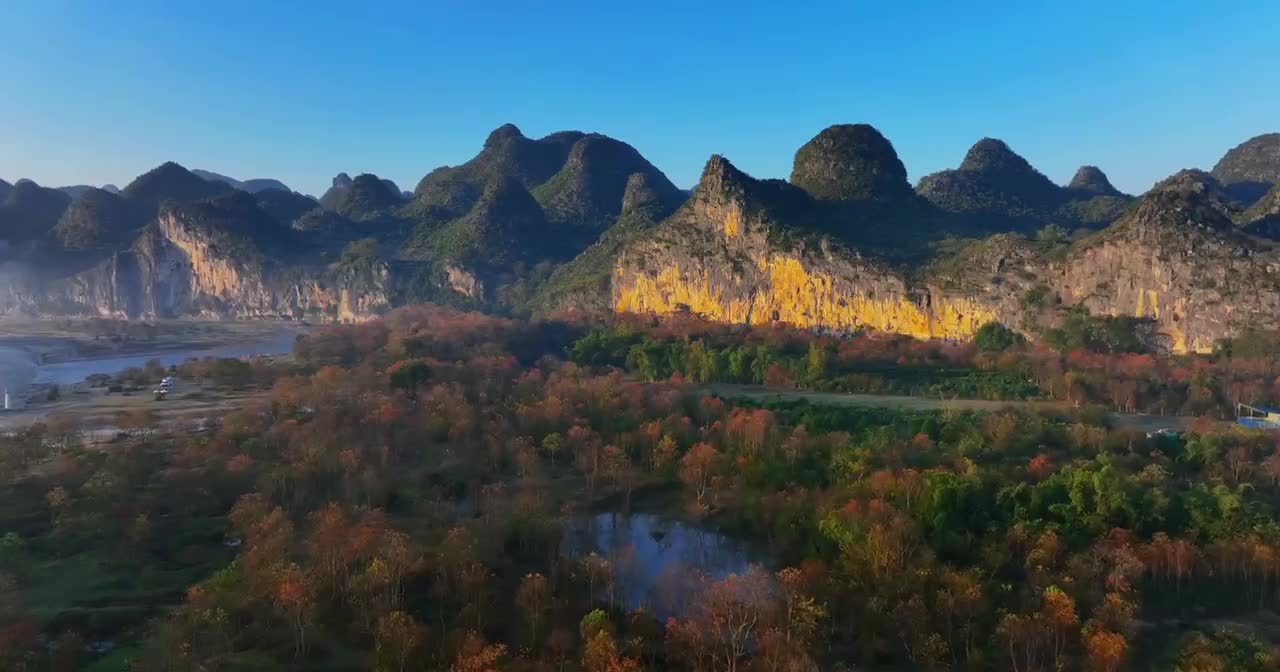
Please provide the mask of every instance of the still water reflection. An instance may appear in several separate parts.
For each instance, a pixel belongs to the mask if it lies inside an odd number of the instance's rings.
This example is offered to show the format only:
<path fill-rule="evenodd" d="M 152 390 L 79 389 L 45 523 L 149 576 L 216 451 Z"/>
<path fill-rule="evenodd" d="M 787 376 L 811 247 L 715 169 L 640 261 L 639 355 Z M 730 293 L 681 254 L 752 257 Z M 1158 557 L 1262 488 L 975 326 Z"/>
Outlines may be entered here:
<path fill-rule="evenodd" d="M 718 579 L 733 573 L 742 574 L 752 564 L 760 564 L 761 560 L 747 543 L 685 521 L 646 513 L 601 513 L 571 518 L 566 525 L 563 549 L 568 557 L 581 558 L 594 552 L 608 563 L 609 571 L 614 578 L 611 583 L 597 586 L 596 599 L 618 603 L 628 609 L 644 608 L 661 616 L 681 613 L 703 577 Z"/>

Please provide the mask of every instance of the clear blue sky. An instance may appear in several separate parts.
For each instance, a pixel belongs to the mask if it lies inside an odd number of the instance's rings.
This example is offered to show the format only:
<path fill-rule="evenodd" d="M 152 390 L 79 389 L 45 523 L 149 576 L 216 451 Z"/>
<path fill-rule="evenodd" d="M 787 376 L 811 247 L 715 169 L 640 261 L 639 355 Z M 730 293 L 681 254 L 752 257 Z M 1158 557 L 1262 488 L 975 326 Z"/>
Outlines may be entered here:
<path fill-rule="evenodd" d="M 26 0 L 7 4 L 0 19 L 0 128 L 0 178 L 30 177 L 45 185 L 124 183 L 166 159 L 243 178 L 277 177 L 299 190 L 319 194 L 338 171 L 379 173 L 409 189 L 434 166 L 460 163 L 476 153 L 490 130 L 510 120 L 532 137 L 567 128 L 603 132 L 631 143 L 681 186 L 692 186 L 708 156 L 718 152 L 758 177 L 787 177 L 795 149 L 822 128 L 836 122 L 871 122 L 893 141 L 913 179 L 958 164 L 967 148 L 982 135 L 1002 138 L 1055 181 L 1064 182 L 1083 163 L 1099 164 L 1123 190 L 1138 192 L 1180 167 L 1210 167 L 1226 149 L 1259 132 L 1280 131 L 1280 2 L 1011 2 L 1007 3 L 806 1 L 800 2 L 483 2 L 311 2 Z"/>

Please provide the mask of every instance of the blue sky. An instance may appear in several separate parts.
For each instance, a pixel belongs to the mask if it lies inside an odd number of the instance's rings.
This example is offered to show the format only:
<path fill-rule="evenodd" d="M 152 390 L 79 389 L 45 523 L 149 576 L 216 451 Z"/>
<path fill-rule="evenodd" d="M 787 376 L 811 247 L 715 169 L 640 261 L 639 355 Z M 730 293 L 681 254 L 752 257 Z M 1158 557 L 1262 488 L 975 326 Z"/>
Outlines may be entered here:
<path fill-rule="evenodd" d="M 490 130 L 510 120 L 532 137 L 567 128 L 603 132 L 631 143 L 681 186 L 692 186 L 709 155 L 718 152 L 757 177 L 787 177 L 795 150 L 824 126 L 842 122 L 871 122 L 893 142 L 914 181 L 924 174 L 957 165 L 968 147 L 983 135 L 1002 138 L 1055 181 L 1065 182 L 1081 163 L 1099 164 L 1120 188 L 1137 193 L 1181 167 L 1210 167 L 1225 150 L 1251 136 L 1280 129 L 1280 3 L 1274 2 L 908 2 L 489 2 L 215 2 L 46 0 L 8 3 L 1 19 L 0 178 L 30 177 L 45 185 L 124 183 L 166 159 L 243 178 L 277 177 L 299 190 L 319 194 L 337 172 L 376 172 L 408 189 L 435 166 L 459 163 L 475 155 Z"/>

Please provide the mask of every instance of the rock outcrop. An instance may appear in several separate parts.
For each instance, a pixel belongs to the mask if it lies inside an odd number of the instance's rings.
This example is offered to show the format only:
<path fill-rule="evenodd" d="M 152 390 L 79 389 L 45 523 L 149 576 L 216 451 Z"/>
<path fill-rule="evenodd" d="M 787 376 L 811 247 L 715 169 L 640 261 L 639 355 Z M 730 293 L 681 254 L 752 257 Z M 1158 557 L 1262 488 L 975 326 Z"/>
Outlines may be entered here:
<path fill-rule="evenodd" d="M 1114 189 L 1101 171 L 1089 165 L 1079 170 L 1069 187 L 1059 187 L 999 139 L 984 138 L 970 148 L 958 169 L 941 171 L 922 178 L 915 189 L 918 193 L 941 209 L 954 214 L 986 231 L 1033 231 L 1051 223 L 1070 229 L 1081 227 L 1095 229 L 1105 226 L 1121 216 L 1131 200 Z"/>
<path fill-rule="evenodd" d="M 1237 232 L 1213 186 L 1188 172 L 1152 191 L 1114 226 L 1079 243 L 1034 241 L 1015 234 L 982 239 L 924 269 L 886 263 L 846 248 L 827 236 L 807 234 L 775 216 L 789 196 L 774 184 L 749 178 L 719 156 L 709 162 L 692 200 L 667 221 L 625 247 L 613 268 L 610 303 L 616 311 L 665 314 L 687 312 L 718 321 L 747 324 L 777 322 L 827 331 L 882 330 L 925 338 L 966 339 L 987 321 L 997 321 L 1032 332 L 1052 321 L 1052 305 L 1081 306 L 1096 314 L 1150 318 L 1170 351 L 1209 351 L 1217 341 L 1247 327 L 1280 327 L 1280 254 L 1273 245 Z"/>
<path fill-rule="evenodd" d="M 566 235 L 586 235 L 593 239 L 616 221 L 623 208 L 628 181 L 635 175 L 642 175 L 649 190 L 665 203 L 677 204 L 683 200 L 682 194 L 665 176 L 630 145 L 599 134 L 590 134 L 583 137 L 573 144 L 563 166 L 558 172 L 533 190 L 533 194 L 543 208 L 548 220 Z"/>
<path fill-rule="evenodd" d="M 1273 239 L 1280 240 L 1280 184 L 1278 184 L 1242 215 L 1241 220 L 1244 224 L 1244 230 L 1249 233 Z"/>
<path fill-rule="evenodd" d="M 1083 194 L 1110 196 L 1122 196 L 1123 194 L 1111 184 L 1108 178 L 1102 170 L 1095 166 L 1086 165 L 1079 168 L 1068 185 L 1067 189 Z"/>
<path fill-rule="evenodd" d="M 485 289 L 486 297 L 502 297 L 501 287 L 523 282 L 533 269 L 567 262 L 605 239 L 606 234 L 615 244 L 619 237 L 607 233 L 620 222 L 629 198 L 640 198 L 628 185 L 638 178 L 655 211 L 670 212 L 687 197 L 632 146 L 600 134 L 564 131 L 538 139 L 526 138 L 515 125 L 507 124 L 490 133 L 478 155 L 460 166 L 439 168 L 426 175 L 418 184 L 413 201 L 401 210 L 414 224 L 413 231 L 401 248 L 402 257 L 469 272 Z"/>
<path fill-rule="evenodd" d="M 803 327 L 842 332 L 870 329 L 910 334 L 922 338 L 966 338 L 997 315 L 984 306 L 963 297 L 949 297 L 925 285 L 916 285 L 892 268 L 838 247 L 828 239 L 779 240 L 777 225 L 768 215 L 776 197 L 795 197 L 786 191 L 797 187 L 754 180 L 717 155 L 709 161 L 691 201 L 666 222 L 624 250 L 615 267 L 611 303 L 617 312 L 694 313 L 709 319 L 742 324 L 763 324 L 776 321 Z"/>
<path fill-rule="evenodd" d="M 1246 205 L 1254 203 L 1275 185 L 1280 183 L 1280 133 L 1270 133 L 1254 137 L 1228 151 L 1213 168 L 1212 174 L 1234 199 Z"/>
<path fill-rule="evenodd" d="M 1118 192 L 1100 170 L 1086 165 L 1065 188 L 1054 184 L 1001 141 L 986 139 L 974 145 L 958 169 L 926 177 L 914 191 L 890 142 L 868 125 L 839 125 L 824 130 L 797 152 L 790 181 L 753 179 L 719 156 L 710 159 L 692 196 L 680 190 L 631 146 L 604 136 L 567 131 L 532 140 L 508 124 L 491 133 L 475 159 L 428 173 L 407 204 L 395 186 L 371 174 L 336 177 L 322 204 L 284 189 L 263 189 L 252 195 L 169 162 L 137 178 L 119 194 L 88 188 L 69 207 L 67 194 L 26 181 L 1 186 L 0 313 L 343 320 L 366 319 L 396 304 L 444 300 L 484 307 L 698 314 L 708 319 L 747 324 L 779 322 L 826 331 L 882 330 L 925 338 L 966 339 L 991 320 L 1031 334 L 1053 324 L 1066 309 L 1145 318 L 1172 351 L 1206 350 L 1245 327 L 1280 328 L 1280 186 L 1247 209 L 1214 175 L 1194 170 L 1176 173 L 1138 200 Z M 1262 177 L 1259 161 L 1232 160 L 1225 167 L 1228 179 Z"/>
<path fill-rule="evenodd" d="M 332 209 L 341 215 L 356 220 L 364 220 L 376 217 L 404 204 L 399 191 L 394 185 L 388 186 L 387 181 L 379 179 L 375 174 L 361 174 L 352 180 L 333 203 Z"/>
<path fill-rule="evenodd" d="M 243 199 L 164 206 L 153 223 L 127 248 L 108 256 L 91 268 L 68 277 L 48 277 L 35 268 L 6 274 L 11 280 L 0 306 L 6 313 L 75 314 L 128 318 L 171 318 L 176 317 L 350 320 L 367 319 L 388 308 L 388 267 L 382 263 L 360 268 L 280 264 L 287 256 L 280 247 L 291 245 L 284 230 L 263 234 L 262 228 L 277 226 L 246 194 Z"/>
<path fill-rule="evenodd" d="M 819 199 L 900 202 L 913 196 L 905 167 L 890 142 L 873 127 L 866 124 L 847 124 L 828 127 L 799 149 L 795 156 L 790 181 Z"/>

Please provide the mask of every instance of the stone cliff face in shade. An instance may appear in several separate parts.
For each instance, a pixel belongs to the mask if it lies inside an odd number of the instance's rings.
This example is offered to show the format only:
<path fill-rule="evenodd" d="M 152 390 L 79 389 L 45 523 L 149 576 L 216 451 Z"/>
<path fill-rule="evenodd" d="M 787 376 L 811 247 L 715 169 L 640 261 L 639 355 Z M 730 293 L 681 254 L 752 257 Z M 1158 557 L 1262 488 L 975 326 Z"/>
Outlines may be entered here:
<path fill-rule="evenodd" d="M 42 280 L 33 268 L 24 283 L 11 282 L 0 294 L 0 309 L 7 313 L 96 315 L 123 318 L 171 318 L 175 317 L 299 319 L 356 321 L 370 318 L 389 308 L 387 264 L 343 267 L 337 264 L 320 268 L 282 265 L 274 257 L 270 259 L 251 241 L 210 227 L 190 205 L 163 207 L 156 220 L 128 248 L 112 254 L 89 269 L 68 277 Z"/>

